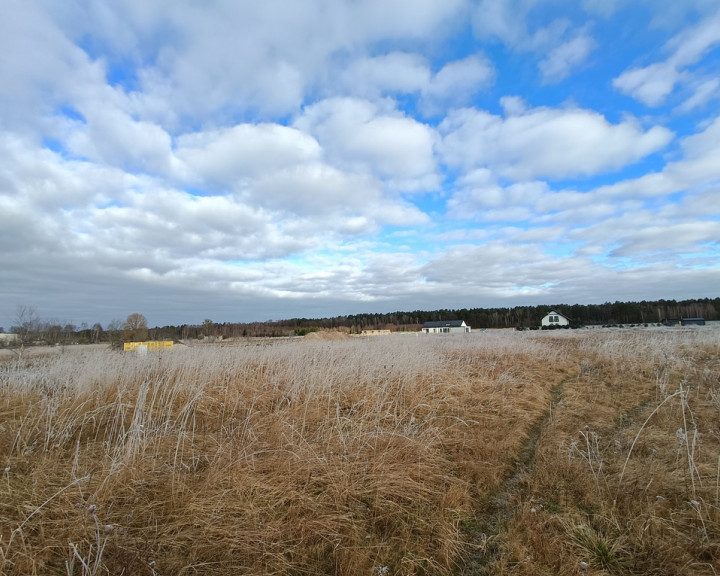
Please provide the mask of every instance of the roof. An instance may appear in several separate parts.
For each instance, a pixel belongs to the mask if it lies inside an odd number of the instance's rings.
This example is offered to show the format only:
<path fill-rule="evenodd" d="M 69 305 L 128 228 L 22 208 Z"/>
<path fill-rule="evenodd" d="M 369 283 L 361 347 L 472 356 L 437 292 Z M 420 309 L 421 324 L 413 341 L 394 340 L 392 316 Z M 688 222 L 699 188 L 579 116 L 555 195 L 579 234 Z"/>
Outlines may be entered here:
<path fill-rule="evenodd" d="M 452 327 L 463 327 L 465 321 L 461 320 L 451 320 L 449 321 L 431 321 L 423 323 L 423 328 L 429 328 Z"/>
<path fill-rule="evenodd" d="M 563 317 L 568 320 L 570 320 L 570 318 L 566 315 L 562 313 L 555 310 L 551 310 L 551 311 L 547 313 L 544 317 L 551 315 L 558 315 Z"/>

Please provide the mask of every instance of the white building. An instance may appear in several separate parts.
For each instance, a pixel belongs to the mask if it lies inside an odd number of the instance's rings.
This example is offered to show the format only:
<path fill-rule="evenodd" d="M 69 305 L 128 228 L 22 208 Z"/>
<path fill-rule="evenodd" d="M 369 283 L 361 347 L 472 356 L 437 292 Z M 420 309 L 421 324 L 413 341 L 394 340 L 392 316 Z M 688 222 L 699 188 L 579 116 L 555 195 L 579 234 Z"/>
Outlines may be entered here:
<path fill-rule="evenodd" d="M 451 321 L 435 321 L 425 322 L 423 325 L 422 332 L 426 334 L 448 334 L 471 333 L 471 327 L 467 326 L 465 322 L 461 320 L 453 320 Z"/>
<path fill-rule="evenodd" d="M 547 315 L 542 318 L 541 323 L 541 327 L 564 326 L 568 326 L 570 322 L 569 318 L 560 313 L 556 311 L 550 311 Z"/>

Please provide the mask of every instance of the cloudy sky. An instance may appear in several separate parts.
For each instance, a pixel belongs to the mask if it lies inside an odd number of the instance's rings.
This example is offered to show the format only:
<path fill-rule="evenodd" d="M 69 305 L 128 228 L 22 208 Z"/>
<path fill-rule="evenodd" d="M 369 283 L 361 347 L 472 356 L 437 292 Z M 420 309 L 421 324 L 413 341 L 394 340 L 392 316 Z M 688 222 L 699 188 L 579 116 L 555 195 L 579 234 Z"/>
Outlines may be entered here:
<path fill-rule="evenodd" d="M 41 317 L 92 325 L 141 311 L 152 325 L 329 316 L 356 312 L 719 296 L 720 288 L 720 12 L 717 0 L 211 0 L 0 0 L 0 326 L 10 328 L 18 305 L 33 306 Z"/>

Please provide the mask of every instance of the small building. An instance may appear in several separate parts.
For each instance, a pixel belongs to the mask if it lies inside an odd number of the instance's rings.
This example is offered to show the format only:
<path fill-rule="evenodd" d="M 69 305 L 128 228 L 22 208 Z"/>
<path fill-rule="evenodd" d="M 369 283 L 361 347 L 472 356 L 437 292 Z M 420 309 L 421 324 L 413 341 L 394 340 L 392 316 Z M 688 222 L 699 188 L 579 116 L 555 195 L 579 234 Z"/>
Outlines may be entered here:
<path fill-rule="evenodd" d="M 422 332 L 426 334 L 462 334 L 471 332 L 471 327 L 467 325 L 463 320 L 452 320 L 448 321 L 430 321 L 423 324 Z"/>
<path fill-rule="evenodd" d="M 553 310 L 543 317 L 541 321 L 541 327 L 546 327 L 569 326 L 570 324 L 570 319 L 562 314 L 558 312 Z"/>
<path fill-rule="evenodd" d="M 694 325 L 705 325 L 705 319 L 703 318 L 697 317 L 699 318 L 682 318 L 679 323 L 683 326 Z"/>
<path fill-rule="evenodd" d="M 123 345 L 123 350 L 126 351 L 146 352 L 149 350 L 160 350 L 173 348 L 174 344 L 173 340 L 167 341 L 154 341 L 132 342 L 125 342 Z"/>

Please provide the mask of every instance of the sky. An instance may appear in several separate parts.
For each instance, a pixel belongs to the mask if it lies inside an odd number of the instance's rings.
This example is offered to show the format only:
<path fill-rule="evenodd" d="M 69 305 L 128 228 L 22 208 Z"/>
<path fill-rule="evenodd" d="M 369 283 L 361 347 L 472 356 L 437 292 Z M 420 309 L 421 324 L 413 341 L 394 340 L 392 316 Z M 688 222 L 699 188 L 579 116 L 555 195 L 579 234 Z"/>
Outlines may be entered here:
<path fill-rule="evenodd" d="M 203 322 L 243 322 L 404 310 L 715 297 L 720 295 L 720 3 L 714 0 L 307 0 L 0 0 L 0 326 L 10 330 L 19 305 L 33 307 L 40 317 L 78 325 L 110 322 L 138 311 L 153 326 Z"/>

